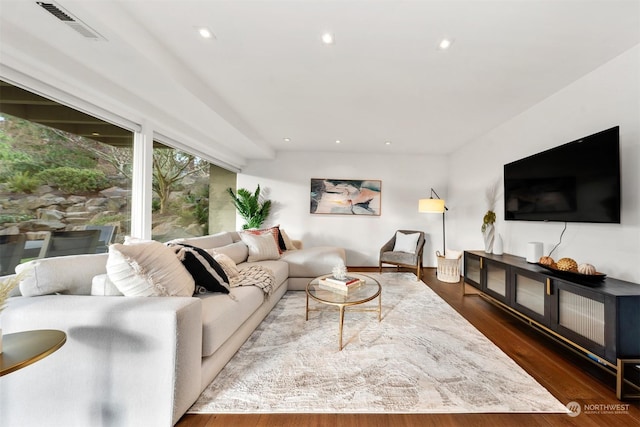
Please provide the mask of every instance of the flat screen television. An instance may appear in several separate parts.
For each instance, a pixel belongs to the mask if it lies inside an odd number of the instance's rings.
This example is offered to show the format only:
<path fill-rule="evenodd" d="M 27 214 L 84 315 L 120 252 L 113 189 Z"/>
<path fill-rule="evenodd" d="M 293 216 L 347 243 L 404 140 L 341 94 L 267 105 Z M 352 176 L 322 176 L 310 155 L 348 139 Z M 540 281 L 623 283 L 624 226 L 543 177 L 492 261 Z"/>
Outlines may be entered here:
<path fill-rule="evenodd" d="M 619 128 L 618 126 L 504 165 L 504 211 L 506 220 L 545 221 L 599 223 L 620 223 L 621 186 L 620 178 Z"/>

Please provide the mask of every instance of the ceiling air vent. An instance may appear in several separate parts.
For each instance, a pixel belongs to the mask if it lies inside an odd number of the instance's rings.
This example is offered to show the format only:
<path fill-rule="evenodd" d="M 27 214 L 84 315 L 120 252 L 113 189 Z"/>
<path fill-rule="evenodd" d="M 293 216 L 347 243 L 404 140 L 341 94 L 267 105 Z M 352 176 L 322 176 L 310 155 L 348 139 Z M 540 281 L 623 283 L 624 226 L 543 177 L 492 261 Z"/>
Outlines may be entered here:
<path fill-rule="evenodd" d="M 50 2 L 36 2 L 38 5 L 84 37 L 93 40 L 106 40 L 100 34 L 81 21 L 57 4 Z"/>

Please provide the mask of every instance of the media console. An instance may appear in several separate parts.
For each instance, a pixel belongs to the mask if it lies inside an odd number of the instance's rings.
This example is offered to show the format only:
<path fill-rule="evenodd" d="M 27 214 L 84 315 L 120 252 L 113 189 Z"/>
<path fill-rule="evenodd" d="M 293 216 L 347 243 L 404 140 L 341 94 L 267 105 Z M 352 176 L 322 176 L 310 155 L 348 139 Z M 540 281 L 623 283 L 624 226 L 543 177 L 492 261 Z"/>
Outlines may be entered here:
<path fill-rule="evenodd" d="M 583 282 L 559 276 L 535 264 L 527 263 L 524 258 L 508 254 L 498 255 L 488 254 L 483 251 L 464 251 L 464 282 L 481 291 L 481 295 L 497 305 L 524 320 L 533 327 L 568 346 L 616 375 L 617 382 L 616 392 L 618 399 L 640 399 L 640 284 L 614 279 L 609 277 L 597 283 Z"/>

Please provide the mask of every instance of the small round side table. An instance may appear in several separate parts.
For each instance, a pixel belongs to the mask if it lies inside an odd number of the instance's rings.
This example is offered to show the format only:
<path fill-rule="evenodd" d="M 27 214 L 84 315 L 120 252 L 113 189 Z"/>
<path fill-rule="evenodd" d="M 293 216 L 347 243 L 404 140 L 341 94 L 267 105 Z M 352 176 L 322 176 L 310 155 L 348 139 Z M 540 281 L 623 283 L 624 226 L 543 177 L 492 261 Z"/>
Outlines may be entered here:
<path fill-rule="evenodd" d="M 0 377 L 32 364 L 44 358 L 58 350 L 66 341 L 66 333 L 58 330 L 31 330 L 3 335 L 2 340 L 2 353 L 0 353 Z"/>

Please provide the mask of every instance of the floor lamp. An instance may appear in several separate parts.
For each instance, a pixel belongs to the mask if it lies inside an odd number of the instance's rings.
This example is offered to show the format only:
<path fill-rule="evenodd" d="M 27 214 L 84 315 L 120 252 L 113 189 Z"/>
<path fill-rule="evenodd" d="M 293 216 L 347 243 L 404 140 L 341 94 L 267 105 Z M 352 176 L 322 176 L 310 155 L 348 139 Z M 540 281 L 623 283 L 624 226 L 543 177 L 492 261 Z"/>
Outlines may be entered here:
<path fill-rule="evenodd" d="M 442 256 L 444 257 L 446 252 L 445 227 L 445 213 L 448 209 L 445 204 L 445 200 L 441 199 L 439 195 L 431 188 L 430 198 L 426 199 L 419 199 L 419 212 L 424 213 L 442 213 L 443 237 L 443 251 Z M 432 197 L 435 195 L 435 199 Z"/>

